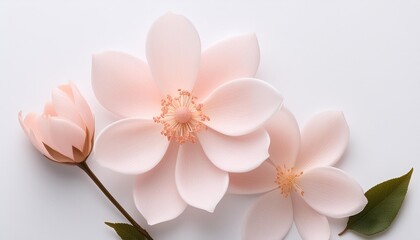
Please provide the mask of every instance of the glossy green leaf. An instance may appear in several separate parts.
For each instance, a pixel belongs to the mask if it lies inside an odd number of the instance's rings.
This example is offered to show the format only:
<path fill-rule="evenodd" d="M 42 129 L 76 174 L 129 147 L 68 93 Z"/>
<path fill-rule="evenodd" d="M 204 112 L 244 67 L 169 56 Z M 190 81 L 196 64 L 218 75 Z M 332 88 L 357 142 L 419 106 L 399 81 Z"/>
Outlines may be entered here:
<path fill-rule="evenodd" d="M 105 222 L 105 224 L 114 229 L 119 236 L 120 236 L 122 240 L 147 240 L 146 237 L 141 234 L 136 228 L 129 224 L 123 223 L 113 223 Z"/>
<path fill-rule="evenodd" d="M 339 235 L 341 235 L 345 232 L 350 229 L 364 235 L 368 235 L 369 236 L 386 230 L 391 224 L 397 215 L 404 200 L 407 192 L 413 169 L 411 169 L 408 173 L 398 178 L 391 179 L 375 186 L 366 192 L 365 195 L 368 200 L 368 203 L 362 211 L 356 215 L 350 217 L 346 227 Z"/>

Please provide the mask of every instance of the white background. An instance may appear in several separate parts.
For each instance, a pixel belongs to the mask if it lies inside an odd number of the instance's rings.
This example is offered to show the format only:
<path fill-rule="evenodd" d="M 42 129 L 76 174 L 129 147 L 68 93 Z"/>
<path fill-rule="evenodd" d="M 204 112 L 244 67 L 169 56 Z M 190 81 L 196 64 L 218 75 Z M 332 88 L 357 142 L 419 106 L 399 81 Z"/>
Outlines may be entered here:
<path fill-rule="evenodd" d="M 204 48 L 225 37 L 252 32 L 257 34 L 261 50 L 261 63 L 257 76 L 276 86 L 286 99 L 286 104 L 295 114 L 301 125 L 316 112 L 331 109 L 343 110 L 350 126 L 351 136 L 349 147 L 339 166 L 357 179 L 365 190 L 382 181 L 406 173 L 411 167 L 415 168 L 409 192 L 401 210 L 392 227 L 377 238 L 384 239 L 417 239 L 420 195 L 419 177 L 420 139 L 420 1 L 396 0 L 365 0 L 331 1 L 326 0 L 228 1 L 103 1 L 32 1 L 0 0 L 0 76 L 1 96 L 0 141 L 1 151 L 0 184 L 0 239 L 58 239 L 62 240 L 91 239 L 111 240 L 118 239 L 114 232 L 104 225 L 104 221 L 121 222 L 125 220 L 86 176 L 77 168 L 55 164 L 46 160 L 30 145 L 17 121 L 17 111 L 41 111 L 44 103 L 49 98 L 51 89 L 61 83 L 74 80 L 88 100 L 96 115 L 98 132 L 115 119 L 95 100 L 90 83 L 91 54 L 107 50 L 122 50 L 144 58 L 146 34 L 153 21 L 170 10 L 188 17 L 198 29 Z M 89 164 L 120 201 L 150 232 L 156 239 L 186 240 L 240 239 L 241 222 L 247 209 L 256 197 L 225 196 L 213 215 L 190 207 L 176 220 L 154 226 L 146 226 L 144 220 L 135 209 L 131 195 L 133 177 L 120 175 L 101 168 L 92 160 Z M 361 239 L 350 231 L 340 238 L 336 235 L 343 227 L 344 221 L 332 221 L 332 239 Z M 285 239 L 298 239 L 297 230 L 293 228 Z"/>

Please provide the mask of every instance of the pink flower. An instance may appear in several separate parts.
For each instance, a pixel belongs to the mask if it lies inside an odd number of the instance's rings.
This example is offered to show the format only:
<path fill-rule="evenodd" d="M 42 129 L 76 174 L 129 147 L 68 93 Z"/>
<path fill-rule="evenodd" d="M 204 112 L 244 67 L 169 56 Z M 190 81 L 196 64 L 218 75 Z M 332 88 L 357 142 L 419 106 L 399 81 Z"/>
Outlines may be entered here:
<path fill-rule="evenodd" d="M 264 82 L 253 78 L 259 63 L 259 49 L 255 35 L 247 35 L 228 39 L 215 45 L 202 53 L 198 33 L 189 20 L 182 16 L 168 13 L 157 20 L 152 26 L 147 37 L 146 52 L 148 63 L 127 54 L 116 52 L 106 52 L 93 56 L 92 77 L 93 89 L 98 99 L 104 107 L 125 119 L 116 122 L 105 128 L 98 138 L 95 157 L 102 166 L 126 174 L 139 174 L 135 182 L 134 197 L 136 206 L 151 225 L 175 218 L 189 205 L 212 212 L 227 190 L 229 179 L 228 172 L 245 172 L 256 168 L 268 157 L 269 137 L 265 130 L 260 126 L 273 115 L 282 103 L 282 99 L 276 90 Z"/>
<path fill-rule="evenodd" d="M 87 103 L 73 83 L 61 85 L 52 91 L 52 101 L 45 104 L 44 111 L 41 115 L 31 112 L 24 119 L 21 111 L 19 114 L 19 120 L 22 127 L 34 146 L 44 155 L 48 158 L 59 163 L 76 164 L 85 161 L 91 152 L 93 144 L 93 139 L 95 128 L 94 117 Z"/>
<path fill-rule="evenodd" d="M 271 137 L 270 158 L 258 168 L 250 172 L 241 174 L 231 174 L 230 192 L 242 194 L 266 193 L 259 198 L 249 211 L 243 228 L 243 238 L 255 240 L 282 239 L 286 234 L 294 221 L 302 239 L 329 239 L 330 231 L 327 217 L 341 218 L 353 215 L 361 211 L 367 203 L 363 191 L 356 181 L 342 171 L 330 166 L 337 162 L 345 151 L 348 142 L 349 132 L 347 124 L 342 113 L 333 111 L 321 113 L 312 118 L 300 134 L 297 123 L 291 113 L 286 110 L 280 110 L 265 126 Z"/>

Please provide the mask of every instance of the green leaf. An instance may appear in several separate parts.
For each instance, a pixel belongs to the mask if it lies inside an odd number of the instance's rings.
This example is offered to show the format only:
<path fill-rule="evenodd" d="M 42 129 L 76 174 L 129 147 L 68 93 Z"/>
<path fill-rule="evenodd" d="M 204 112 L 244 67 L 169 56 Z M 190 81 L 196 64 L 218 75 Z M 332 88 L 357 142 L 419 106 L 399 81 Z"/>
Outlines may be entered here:
<path fill-rule="evenodd" d="M 386 230 L 391 224 L 397 215 L 406 195 L 413 170 L 413 167 L 408 173 L 398 178 L 391 179 L 375 186 L 366 192 L 365 195 L 368 200 L 368 203 L 362 211 L 356 215 L 350 217 L 346 227 L 339 235 L 341 235 L 345 232 L 350 229 L 364 235 L 369 236 Z"/>
<path fill-rule="evenodd" d="M 115 223 L 105 222 L 105 224 L 114 229 L 119 236 L 120 236 L 122 240 L 147 240 L 146 237 L 141 234 L 136 228 L 129 224 L 123 223 Z"/>

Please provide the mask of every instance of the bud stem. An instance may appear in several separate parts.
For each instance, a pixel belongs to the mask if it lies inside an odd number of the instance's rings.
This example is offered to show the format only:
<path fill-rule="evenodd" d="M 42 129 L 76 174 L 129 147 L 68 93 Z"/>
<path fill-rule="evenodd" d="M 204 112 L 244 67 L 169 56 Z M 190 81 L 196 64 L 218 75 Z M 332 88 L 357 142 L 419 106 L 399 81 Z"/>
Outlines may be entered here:
<path fill-rule="evenodd" d="M 141 227 L 130 215 L 118 202 L 105 187 L 101 182 L 91 170 L 85 161 L 81 162 L 76 165 L 83 170 L 92 180 L 99 188 L 103 193 L 113 204 L 124 216 L 135 228 L 149 240 L 153 240 L 153 239 L 146 230 Z"/>

